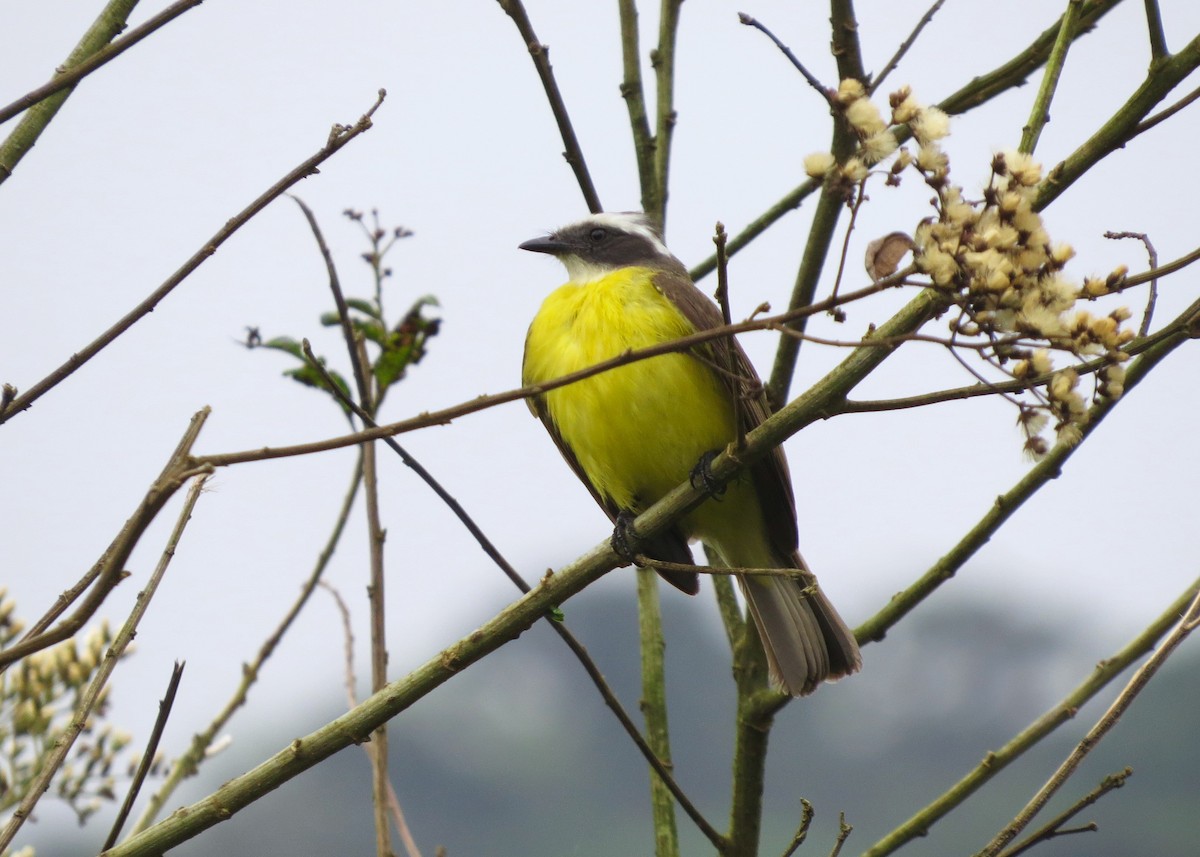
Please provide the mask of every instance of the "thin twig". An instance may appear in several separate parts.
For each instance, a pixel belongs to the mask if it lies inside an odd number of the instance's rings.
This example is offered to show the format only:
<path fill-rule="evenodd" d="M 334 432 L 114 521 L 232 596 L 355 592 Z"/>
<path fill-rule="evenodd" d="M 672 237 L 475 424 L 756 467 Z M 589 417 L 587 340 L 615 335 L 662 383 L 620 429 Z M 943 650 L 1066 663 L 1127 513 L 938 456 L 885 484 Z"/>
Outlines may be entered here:
<path fill-rule="evenodd" d="M 140 25 L 129 30 L 77 64 L 58 72 L 49 82 L 31 91 L 0 109 L 0 123 L 5 122 L 36 104 L 66 88 L 75 86 L 78 82 L 145 38 L 188 11 L 202 4 L 205 0 L 178 0 Z"/>
<path fill-rule="evenodd" d="M 326 143 L 319 151 L 296 167 L 223 225 L 207 242 L 158 288 L 111 327 L 94 340 L 73 353 L 60 367 L 13 400 L 9 407 L 0 412 L 0 424 L 28 408 L 40 397 L 63 381 L 147 314 L 207 259 L 230 237 L 271 202 L 301 180 L 318 172 L 318 167 L 354 139 L 371 128 L 373 115 L 382 103 L 386 93 L 381 89 L 373 106 L 352 126 L 334 125 Z"/>
<path fill-rule="evenodd" d="M 721 310 L 723 321 L 727 326 L 732 324 L 728 290 L 728 256 L 726 251 L 727 235 L 723 223 L 717 221 L 713 241 L 716 248 L 717 272 L 717 286 L 714 297 Z"/>
<path fill-rule="evenodd" d="M 369 376 L 357 346 L 348 306 L 341 288 L 339 276 L 330 250 L 314 214 L 304 201 L 293 194 L 287 194 L 299 206 L 306 219 L 323 259 L 329 279 L 328 285 L 334 299 L 343 336 L 357 388 L 360 402 L 369 409 L 373 397 L 370 387 Z"/>
<path fill-rule="evenodd" d="M 59 598 L 51 609 L 23 636 L 21 641 L 0 652 L 0 670 L 31 654 L 61 642 L 77 633 L 91 617 L 125 575 L 125 564 L 143 534 L 166 503 L 185 482 L 194 476 L 211 472 L 211 467 L 196 464 L 189 460 L 191 449 L 209 413 L 209 408 L 204 408 L 192 417 L 188 427 L 158 478 L 153 482 L 141 502 L 83 580 L 88 581 L 84 589 L 77 585 Z M 70 594 L 73 601 L 83 593 L 87 585 L 91 587 L 72 613 L 52 628 L 50 626 L 73 602 L 64 600 Z"/>
<path fill-rule="evenodd" d="M 1200 87 L 1197 87 L 1181 99 L 1163 110 L 1148 117 L 1137 125 L 1134 132 L 1134 136 L 1144 133 L 1190 105 L 1200 97 Z"/>
<path fill-rule="evenodd" d="M 793 52 L 769 29 L 755 18 L 745 13 L 738 13 L 738 18 L 740 23 L 758 30 L 767 36 L 800 73 L 814 90 L 818 92 L 829 106 L 833 107 L 833 95 L 831 90 L 820 82 L 818 78 L 808 70 Z"/>
<path fill-rule="evenodd" d="M 344 665 L 343 670 L 348 709 L 353 709 L 358 703 L 354 665 L 354 642 L 350 609 L 338 590 L 326 581 L 322 581 L 320 585 L 330 593 L 339 612 L 343 634 Z M 387 805 L 408 857 L 421 857 L 421 853 L 409 828 L 395 789 L 391 781 L 386 780 Z M 369 744 L 362 747 L 369 757 L 373 754 Z"/>
<path fill-rule="evenodd" d="M 564 157 L 573 171 L 590 212 L 597 213 L 603 210 L 596 190 L 587 167 L 581 147 L 576 136 L 549 60 L 549 47 L 538 40 L 521 0 L 498 0 L 500 6 L 512 19 L 525 43 L 540 79 L 565 147 Z"/>
<path fill-rule="evenodd" d="M 901 60 L 911 48 L 922 31 L 930 22 L 944 4 L 946 0 L 936 0 L 920 19 L 910 34 L 901 44 L 894 55 L 888 61 L 880 72 L 872 80 L 867 90 L 870 95 L 876 92 L 890 73 L 896 68 Z"/>
<path fill-rule="evenodd" d="M 152 766 L 162 734 L 172 709 L 177 691 L 183 674 L 184 664 L 176 660 L 164 697 L 159 703 L 159 710 L 146 746 L 143 752 L 119 812 L 100 851 L 110 849 L 116 842 L 144 781 Z"/>
<path fill-rule="evenodd" d="M 663 354 L 686 350 L 704 343 L 748 331 L 768 329 L 774 325 L 817 313 L 904 284 L 913 271 L 911 267 L 896 274 L 833 300 L 826 299 L 773 317 L 753 320 L 705 331 L 658 345 L 631 351 L 581 370 L 535 386 L 524 387 L 498 394 L 486 395 L 436 411 L 426 412 L 416 417 L 335 438 L 292 446 L 270 447 L 244 451 L 195 457 L 195 463 L 218 467 L 247 462 L 310 454 L 354 445 L 435 425 L 443 425 L 463 416 L 513 401 L 523 400 L 628 364 Z"/>
<path fill-rule="evenodd" d="M 636 566 L 674 571 L 719 576 L 742 575 L 754 577 L 780 577 L 798 581 L 810 586 L 816 580 L 812 573 L 804 569 L 736 567 L 703 565 L 666 561 L 640 554 L 635 554 L 633 560 Z"/>
<path fill-rule="evenodd" d="M 846 840 L 853 830 L 853 826 L 848 824 L 845 819 L 845 812 L 839 812 L 839 831 L 833 849 L 831 850 L 830 857 L 838 857 Z"/>
<path fill-rule="evenodd" d="M 1046 783 L 1009 824 L 980 851 L 977 857 L 993 857 L 1029 824 L 1036 815 L 1071 776 L 1090 752 L 1111 730 L 1167 659 L 1200 622 L 1200 594 L 1197 594 L 1171 633 L 1165 638 L 1151 657 L 1138 669 L 1114 702 L 1072 751 Z"/>
<path fill-rule="evenodd" d="M 1111 657 L 1100 661 L 1088 677 L 1062 699 L 998 750 L 987 753 L 983 761 L 937 798 L 866 851 L 862 857 L 883 857 L 894 852 L 913 839 L 926 835 L 934 824 L 966 801 L 989 780 L 1077 713 L 1080 708 L 1113 681 L 1131 664 L 1153 648 L 1157 641 L 1178 623 L 1181 614 L 1200 592 L 1200 579 L 1197 579 L 1164 611 L 1140 633 Z"/>
<path fill-rule="evenodd" d="M 0 852 L 5 851 L 46 790 L 78 737 L 86 726 L 96 705 L 100 702 L 113 671 L 131 643 L 175 552 L 195 505 L 208 477 L 206 473 L 195 479 L 157 565 L 135 602 L 125 622 L 107 650 L 90 683 L 81 695 L 70 722 L 45 758 L 41 769 L 29 784 L 25 793 L 8 823 L 0 834 Z"/>
<path fill-rule="evenodd" d="M 1098 829 L 1094 821 L 1080 828 L 1064 829 L 1063 825 L 1084 809 L 1093 804 L 1109 792 L 1122 787 L 1133 772 L 1131 768 L 1127 767 L 1122 771 L 1105 777 L 1096 788 L 1024 840 L 1003 852 L 1001 857 L 1016 857 L 1038 844 L 1058 836 L 1087 831 L 1094 831 Z"/>
<path fill-rule="evenodd" d="M 194 735 L 186 751 L 175 761 L 161 786 L 151 797 L 133 829 L 135 835 L 150 826 L 182 780 L 195 773 L 218 735 L 248 698 L 251 687 L 255 684 L 263 668 L 308 601 L 312 593 L 319 584 L 335 552 L 347 522 L 361 483 L 361 460 L 355 464 L 350 485 L 344 497 L 332 530 L 298 596 L 275 629 L 265 640 L 252 660 L 242 665 L 239 685 L 221 710 L 204 729 Z"/>
<path fill-rule="evenodd" d="M 791 857 L 804 842 L 806 838 L 815 813 L 813 806 L 808 800 L 801 798 L 801 820 L 797 830 L 788 846 L 783 853 L 781 857 Z"/>
<path fill-rule="evenodd" d="M 1117 232 L 1111 231 L 1106 231 L 1103 237 L 1114 240 L 1132 238 L 1142 241 L 1147 253 L 1151 271 L 1158 269 L 1158 257 L 1155 249 L 1147 234 L 1124 231 Z M 1141 324 L 1139 328 L 1139 336 L 1144 337 L 1148 335 L 1149 330 L 1158 295 L 1158 285 L 1157 276 L 1150 281 L 1150 287 L 1146 306 Z"/>

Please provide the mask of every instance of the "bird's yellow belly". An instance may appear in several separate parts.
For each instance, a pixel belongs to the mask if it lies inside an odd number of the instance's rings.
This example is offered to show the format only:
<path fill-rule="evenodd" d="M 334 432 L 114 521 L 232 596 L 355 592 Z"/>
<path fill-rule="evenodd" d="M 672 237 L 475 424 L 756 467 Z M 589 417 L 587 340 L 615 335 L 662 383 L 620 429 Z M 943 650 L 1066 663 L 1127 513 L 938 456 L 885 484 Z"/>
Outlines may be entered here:
<path fill-rule="evenodd" d="M 594 488 L 618 508 L 638 512 L 686 479 L 704 452 L 725 447 L 735 435 L 733 404 L 717 375 L 697 357 L 672 353 L 633 363 L 544 394 L 545 406 L 562 440 L 570 447 Z M 582 369 L 625 352 L 685 336 L 695 331 L 683 315 L 652 284 L 653 271 L 635 268 L 620 270 L 598 281 L 579 286 L 566 285 L 548 297 L 531 326 L 526 347 L 525 382 L 533 385 Z"/>

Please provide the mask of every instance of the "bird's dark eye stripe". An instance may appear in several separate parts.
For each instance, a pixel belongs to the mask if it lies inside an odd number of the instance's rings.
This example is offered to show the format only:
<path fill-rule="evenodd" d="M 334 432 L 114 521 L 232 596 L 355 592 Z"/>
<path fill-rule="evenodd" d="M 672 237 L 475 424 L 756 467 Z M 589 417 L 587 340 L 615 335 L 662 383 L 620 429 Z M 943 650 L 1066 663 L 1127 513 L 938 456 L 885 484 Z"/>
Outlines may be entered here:
<path fill-rule="evenodd" d="M 593 242 L 598 242 L 607 237 L 607 230 L 601 227 L 595 227 L 590 231 L 589 236 Z"/>

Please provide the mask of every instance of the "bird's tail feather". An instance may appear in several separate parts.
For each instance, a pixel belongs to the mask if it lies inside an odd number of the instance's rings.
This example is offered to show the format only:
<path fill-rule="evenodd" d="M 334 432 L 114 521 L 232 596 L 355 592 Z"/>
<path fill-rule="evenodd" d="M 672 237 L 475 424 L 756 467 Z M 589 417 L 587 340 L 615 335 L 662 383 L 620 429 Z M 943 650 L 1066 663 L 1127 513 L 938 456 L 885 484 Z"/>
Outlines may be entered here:
<path fill-rule="evenodd" d="M 856 672 L 861 666 L 861 656 L 854 635 L 812 578 L 807 581 L 777 577 L 739 577 L 740 582 L 765 650 L 772 683 L 794 696 L 809 694 L 823 681 L 836 679 Z M 797 568 L 805 567 L 797 554 L 790 564 Z"/>

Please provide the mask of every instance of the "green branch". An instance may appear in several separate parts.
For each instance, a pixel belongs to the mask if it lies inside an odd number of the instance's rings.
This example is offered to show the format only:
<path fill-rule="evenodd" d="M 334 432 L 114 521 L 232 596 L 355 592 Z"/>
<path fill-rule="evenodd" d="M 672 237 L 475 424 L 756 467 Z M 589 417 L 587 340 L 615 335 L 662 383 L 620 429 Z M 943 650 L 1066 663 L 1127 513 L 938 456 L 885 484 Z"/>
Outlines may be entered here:
<path fill-rule="evenodd" d="M 861 857 L 882 857 L 895 851 L 913 839 L 926 835 L 932 825 L 965 801 L 984 784 L 1022 754 L 1075 715 L 1078 709 L 1116 678 L 1133 662 L 1152 649 L 1158 640 L 1177 623 L 1182 612 L 1196 596 L 1200 583 L 1199 579 L 1149 626 L 1111 658 L 1100 661 L 1090 676 L 1053 707 L 997 751 L 988 753 L 981 763 L 942 795 L 867 850 Z"/>
<path fill-rule="evenodd" d="M 1181 51 L 1153 65 L 1145 80 L 1118 111 L 1090 138 L 1066 159 L 1054 167 L 1043 182 L 1034 207 L 1039 211 L 1045 208 L 1098 162 L 1114 151 L 1121 148 L 1137 135 L 1142 119 L 1182 81 L 1200 66 L 1200 34 Z"/>
<path fill-rule="evenodd" d="M 1061 20 L 1059 31 L 1046 66 L 1042 82 L 1034 102 L 1029 120 L 1023 130 L 1019 151 L 1030 154 L 1034 151 L 1043 128 L 1050 120 L 1049 110 L 1066 57 L 1069 48 L 1074 39 L 1075 30 L 1078 20 L 1082 0 L 1069 0 L 1067 9 Z"/>
<path fill-rule="evenodd" d="M 635 0 L 619 0 L 618 6 L 619 10 L 623 67 L 623 80 L 619 88 L 628 110 L 641 193 L 642 210 L 649 213 L 659 210 L 660 206 L 655 194 L 656 186 L 654 181 L 655 141 L 650 129 L 641 72 L 637 6 Z"/>
<path fill-rule="evenodd" d="M 0 183 L 4 182 L 13 172 L 19 162 L 35 144 L 42 133 L 73 91 L 72 87 L 50 95 L 31 107 L 5 141 L 0 144 Z M 139 0 L 110 0 L 60 68 L 64 71 L 68 71 L 90 57 L 114 39 L 125 28 L 128 17 Z"/>
<path fill-rule="evenodd" d="M 637 583 L 639 615 L 639 633 L 642 673 L 642 691 L 641 706 L 645 720 L 645 735 L 647 743 L 657 757 L 669 771 L 672 766 L 667 711 L 664 655 L 665 649 L 657 574 L 652 568 L 638 568 Z M 652 770 L 650 781 L 651 801 L 656 857 L 679 857 L 679 846 L 673 796 L 663 781 Z"/>

